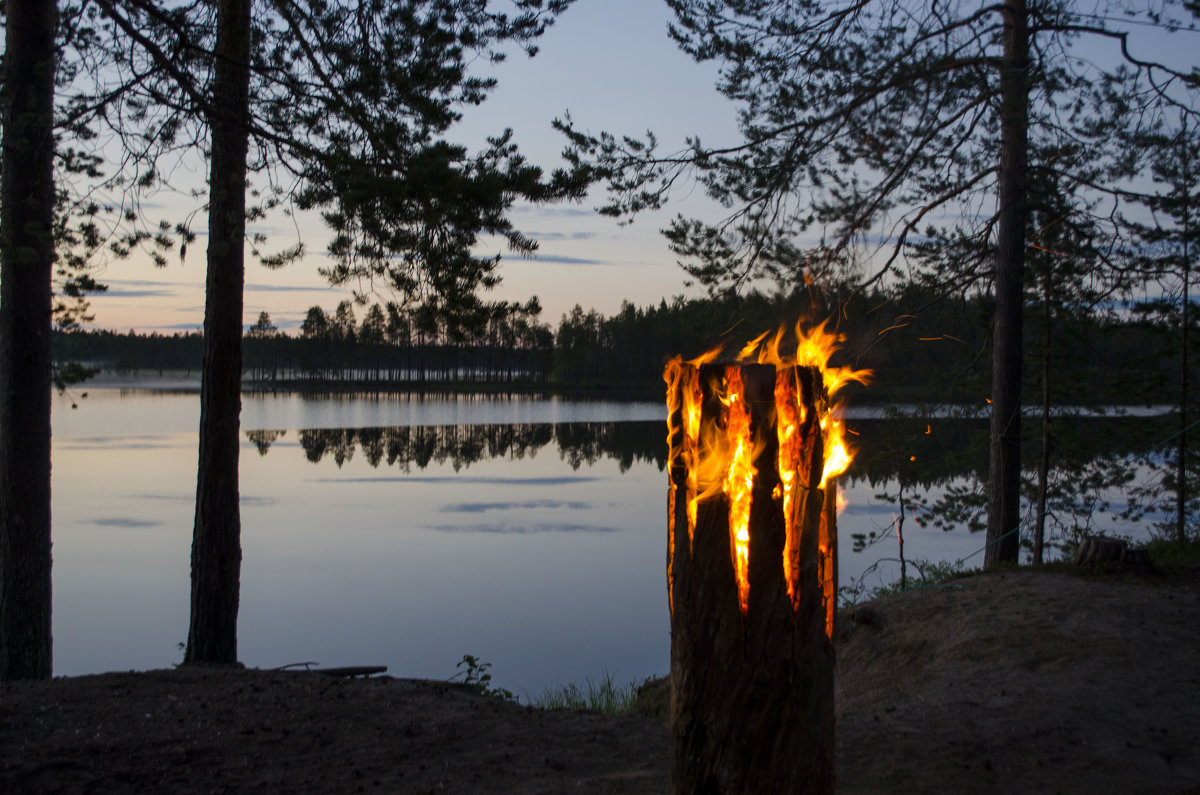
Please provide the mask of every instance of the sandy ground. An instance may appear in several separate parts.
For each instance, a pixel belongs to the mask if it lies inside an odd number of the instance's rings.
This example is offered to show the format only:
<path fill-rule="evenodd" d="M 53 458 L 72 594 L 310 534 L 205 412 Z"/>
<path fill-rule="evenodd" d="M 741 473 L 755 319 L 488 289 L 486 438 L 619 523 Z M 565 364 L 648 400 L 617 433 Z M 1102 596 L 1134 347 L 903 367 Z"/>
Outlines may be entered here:
<path fill-rule="evenodd" d="M 1022 571 L 980 576 L 863 605 L 842 617 L 838 650 L 838 778 L 840 792 L 1200 793 L 1200 578 L 1194 572 L 1174 577 L 1083 576 Z M 669 733 L 658 717 L 541 711 L 484 697 L 459 684 L 386 678 L 342 679 L 311 673 L 181 669 L 0 684 L 0 792 L 298 792 L 658 793 L 666 791 Z M 642 708 L 662 714 L 662 686 L 648 689 Z"/>

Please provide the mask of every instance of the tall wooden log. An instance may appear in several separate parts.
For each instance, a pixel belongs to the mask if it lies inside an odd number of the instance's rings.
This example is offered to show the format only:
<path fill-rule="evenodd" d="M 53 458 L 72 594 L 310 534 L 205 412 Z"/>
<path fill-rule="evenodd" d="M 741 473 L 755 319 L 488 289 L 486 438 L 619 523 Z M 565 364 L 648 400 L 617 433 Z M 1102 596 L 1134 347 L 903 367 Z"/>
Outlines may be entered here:
<path fill-rule="evenodd" d="M 668 579 L 672 613 L 671 665 L 672 789 L 673 793 L 834 792 L 832 597 L 835 590 L 836 511 L 820 485 L 824 454 L 818 409 L 825 399 L 820 374 L 812 368 L 765 365 L 680 365 L 669 418 L 670 468 Z M 701 461 L 729 456 L 730 383 L 740 381 L 754 443 L 747 568 L 748 596 L 740 601 L 730 530 L 730 498 L 714 481 L 725 476 Z M 790 451 L 780 456 L 779 418 L 790 410 L 776 407 L 776 391 L 790 391 L 794 407 L 783 419 L 796 425 L 782 442 Z M 699 420 L 688 423 L 685 394 L 699 394 Z M 783 499 L 780 461 L 785 461 L 794 499 Z M 688 502 L 697 500 L 689 517 Z M 794 581 L 789 591 L 788 568 Z"/>

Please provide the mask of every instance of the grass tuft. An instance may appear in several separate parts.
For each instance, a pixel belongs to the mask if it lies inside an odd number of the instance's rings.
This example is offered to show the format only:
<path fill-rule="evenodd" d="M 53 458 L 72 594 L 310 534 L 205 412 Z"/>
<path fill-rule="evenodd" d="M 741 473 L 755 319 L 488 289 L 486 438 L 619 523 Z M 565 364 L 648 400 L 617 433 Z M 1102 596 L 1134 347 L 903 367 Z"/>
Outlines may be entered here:
<path fill-rule="evenodd" d="M 598 682 L 586 677 L 583 684 L 571 683 L 549 687 L 538 696 L 529 696 L 530 705 L 540 709 L 584 710 L 610 714 L 629 712 L 637 696 L 638 685 L 631 682 L 626 685 L 620 685 L 615 683 L 611 674 L 606 671 Z"/>

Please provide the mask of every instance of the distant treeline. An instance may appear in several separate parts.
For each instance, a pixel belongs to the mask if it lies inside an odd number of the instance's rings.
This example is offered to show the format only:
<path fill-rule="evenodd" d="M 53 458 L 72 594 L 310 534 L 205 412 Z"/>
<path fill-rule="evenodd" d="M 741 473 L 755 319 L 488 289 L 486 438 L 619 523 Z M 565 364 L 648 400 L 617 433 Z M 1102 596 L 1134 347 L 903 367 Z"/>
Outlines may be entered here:
<path fill-rule="evenodd" d="M 276 331 L 265 312 L 246 332 L 243 367 L 248 380 L 265 387 L 324 389 L 514 389 L 658 392 L 664 363 L 677 353 L 691 358 L 724 341 L 732 352 L 760 333 L 799 318 L 829 319 L 846 341 L 836 361 L 874 370 L 872 385 L 854 400 L 984 404 L 990 377 L 988 297 L 944 299 L 911 291 L 905 294 L 868 293 L 823 303 L 804 294 L 783 297 L 753 294 L 735 299 L 674 300 L 640 308 L 627 302 L 611 317 L 577 306 L 553 327 L 540 321 L 537 304 L 496 304 L 488 317 L 471 328 L 456 327 L 412 315 L 395 306 L 371 305 L 359 322 L 349 301 L 330 312 L 312 306 L 296 335 Z M 1114 311 L 1054 317 L 1048 348 L 1041 310 L 1032 307 L 1026 326 L 1027 386 L 1032 399 L 1040 393 L 1043 350 L 1048 354 L 1054 403 L 1168 403 L 1176 396 L 1169 385 L 1177 380 L 1179 332 Z M 162 370 L 199 371 L 203 337 L 197 332 L 168 335 L 74 330 L 55 334 L 55 351 L 60 361 L 79 361 L 117 371 Z"/>

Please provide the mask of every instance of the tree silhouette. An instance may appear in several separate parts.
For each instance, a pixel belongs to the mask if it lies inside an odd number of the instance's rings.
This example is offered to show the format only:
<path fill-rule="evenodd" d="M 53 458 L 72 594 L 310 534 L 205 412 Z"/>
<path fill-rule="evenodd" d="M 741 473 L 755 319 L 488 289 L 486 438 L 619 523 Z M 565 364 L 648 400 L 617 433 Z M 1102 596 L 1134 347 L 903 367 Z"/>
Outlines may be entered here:
<path fill-rule="evenodd" d="M 251 165 L 264 180 L 262 205 L 252 208 L 255 218 L 287 201 L 302 210 L 319 210 L 334 233 L 330 248 L 335 263 L 324 273 L 336 284 L 377 281 L 442 317 L 472 317 L 481 305 L 478 292 L 496 284 L 496 258 L 477 258 L 472 250 L 479 233 L 503 234 L 517 251 L 530 251 L 536 245 L 513 228 L 505 213 L 518 197 L 542 201 L 578 195 L 585 185 L 578 176 L 559 171 L 550 177 L 524 161 L 507 131 L 492 138 L 476 157 L 443 137 L 465 106 L 481 102 L 496 81 L 469 73 L 472 60 L 499 61 L 508 43 L 534 51 L 533 41 L 571 0 L 510 0 L 511 14 L 476 0 L 418 0 L 409 3 L 288 1 L 259 4 L 251 15 L 251 0 L 231 0 L 178 6 L 150 0 L 99 1 L 116 51 L 129 50 L 130 60 L 152 64 L 136 84 L 162 124 L 137 131 L 155 140 L 173 140 L 187 129 L 202 146 L 207 128 L 210 155 L 209 214 L 210 228 L 196 525 L 193 549 L 193 576 L 206 581 L 205 571 L 220 572 L 213 588 L 193 582 L 193 626 L 185 658 L 194 662 L 232 662 L 236 653 L 236 580 L 240 526 L 237 504 L 237 455 L 247 171 Z M 303 255 L 303 240 L 294 246 L 259 258 L 275 268 Z M 239 213 L 232 204 L 240 180 Z"/>
<path fill-rule="evenodd" d="M 879 280 L 903 263 L 909 242 L 947 225 L 975 254 L 942 278 L 946 285 L 985 285 L 996 301 L 992 315 L 991 450 L 987 565 L 1017 559 L 1020 506 L 1020 420 L 1024 269 L 1029 207 L 1027 182 L 1032 169 L 1055 171 L 1069 192 L 1106 191 L 1115 196 L 1138 164 L 1114 124 L 1144 127 L 1171 107 L 1195 115 L 1196 74 L 1159 63 L 1130 39 L 1136 24 L 1172 30 L 1188 24 L 1196 4 L 1170 1 L 1140 10 L 1103 2 L 1098 8 L 1067 2 L 1008 0 L 988 6 L 938 2 L 918 6 L 899 0 L 837 4 L 749 0 L 668 0 L 678 19 L 670 34 L 696 60 L 722 63 L 719 90 L 739 104 L 743 142 L 725 147 L 705 146 L 696 136 L 679 153 L 659 154 L 656 140 L 581 132 L 569 118 L 560 123 L 578 159 L 609 180 L 613 201 L 602 210 L 619 216 L 661 206 L 685 174 L 694 172 L 707 193 L 730 211 L 719 224 L 679 218 L 666 234 L 690 276 L 715 291 L 735 289 L 759 279 L 820 285 L 837 269 L 853 269 L 868 257 L 873 271 L 865 281 Z M 1089 156 L 1065 163 L 1038 159 L 1038 153 L 1084 144 Z M 1078 57 L 1085 42 L 1106 52 L 1094 57 Z"/>
<path fill-rule="evenodd" d="M 1153 153 L 1151 177 L 1161 190 L 1141 200 L 1150 213 L 1150 220 L 1141 222 L 1130 221 L 1139 248 L 1132 257 L 1140 268 L 1159 283 L 1163 296 L 1140 307 L 1141 313 L 1158 322 L 1176 339 L 1178 362 L 1176 369 L 1178 428 L 1173 435 L 1175 459 L 1173 472 L 1163 474 L 1162 485 L 1174 495 L 1173 535 L 1181 545 L 1188 537 L 1188 517 L 1200 503 L 1189 458 L 1196 458 L 1188 448 L 1190 393 L 1190 369 L 1189 340 L 1197 319 L 1192 311 L 1191 265 L 1200 247 L 1200 126 L 1183 116 L 1176 128 L 1148 136 L 1144 143 Z M 1154 505 L 1156 488 L 1152 486 L 1147 490 L 1150 504 Z"/>
<path fill-rule="evenodd" d="M 53 124 L 57 11 L 54 1 L 24 2 L 8 1 L 5 6 L 6 49 L 3 61 L 2 162 L 0 189 L 0 680 L 49 678 L 52 671 L 51 629 L 50 462 L 51 291 L 55 197 Z"/>

